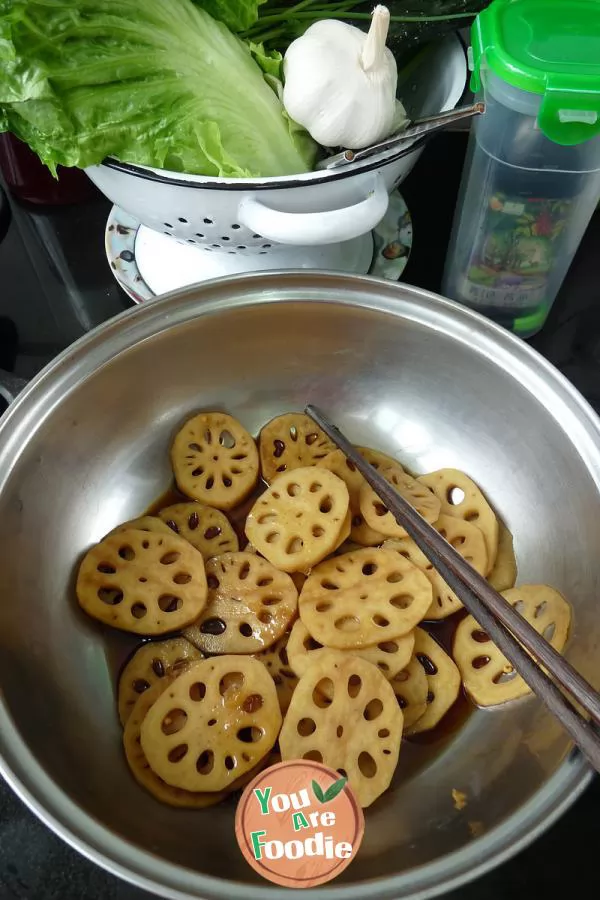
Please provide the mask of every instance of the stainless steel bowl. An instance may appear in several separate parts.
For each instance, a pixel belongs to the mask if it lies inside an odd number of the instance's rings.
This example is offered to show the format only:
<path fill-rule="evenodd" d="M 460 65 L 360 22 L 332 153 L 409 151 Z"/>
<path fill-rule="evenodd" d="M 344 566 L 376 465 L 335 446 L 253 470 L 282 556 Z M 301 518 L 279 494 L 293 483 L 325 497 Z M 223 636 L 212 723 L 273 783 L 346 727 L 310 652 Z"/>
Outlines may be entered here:
<path fill-rule="evenodd" d="M 600 475 L 599 421 L 575 390 L 548 364 L 525 345 L 473 313 L 417 289 L 370 280 L 322 274 L 279 273 L 206 283 L 127 313 L 89 334 L 49 366 L 12 406 L 0 424 L 0 564 L 2 591 L 0 614 L 0 749 L 3 773 L 23 799 L 59 835 L 104 867 L 166 898 L 218 898 L 222 900 L 276 900 L 288 894 L 259 880 L 243 860 L 234 840 L 232 805 L 196 813 L 163 808 L 136 786 L 123 761 L 114 696 L 115 667 L 129 641 L 117 634 L 109 635 L 78 611 L 73 596 L 73 573 L 80 554 L 115 524 L 142 511 L 170 483 L 168 448 L 172 434 L 191 410 L 224 406 L 254 431 L 274 414 L 316 402 L 358 443 L 376 446 L 423 472 L 446 465 L 464 468 L 486 490 L 516 538 L 520 581 L 548 581 L 570 598 L 576 612 L 567 656 L 594 685 L 600 685 L 597 516 Z M 365 839 L 358 858 L 332 886 L 312 891 L 315 898 L 364 900 L 427 897 L 451 888 L 497 864 L 532 840 L 571 803 L 588 782 L 588 769 L 534 698 L 493 710 L 477 711 L 439 747 L 401 753 L 398 784 L 368 812 Z M 457 812 L 451 791 L 465 791 L 468 806 Z"/>

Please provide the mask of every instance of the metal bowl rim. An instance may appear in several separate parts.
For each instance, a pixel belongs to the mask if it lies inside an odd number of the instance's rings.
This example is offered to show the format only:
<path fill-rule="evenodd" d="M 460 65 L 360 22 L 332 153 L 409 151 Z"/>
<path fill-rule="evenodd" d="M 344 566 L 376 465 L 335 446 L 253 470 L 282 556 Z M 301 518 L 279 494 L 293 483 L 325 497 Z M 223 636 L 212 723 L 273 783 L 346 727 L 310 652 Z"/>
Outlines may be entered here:
<path fill-rule="evenodd" d="M 462 341 L 480 351 L 493 349 L 506 355 L 532 377 L 542 375 L 557 397 L 569 406 L 588 439 L 592 452 L 582 458 L 600 486 L 600 420 L 575 387 L 535 350 L 478 314 L 425 290 L 369 277 L 346 276 L 323 272 L 290 271 L 227 277 L 165 295 L 161 299 L 125 311 L 79 339 L 51 362 L 34 379 L 2 417 L 0 429 L 0 492 L 25 441 L 32 436 L 31 424 L 38 424 L 51 414 L 53 406 L 99 368 L 140 342 L 199 317 L 235 308 L 264 304 L 316 303 L 353 306 L 414 321 Z M 275 887 L 234 883 L 188 870 L 143 851 L 108 829 L 78 806 L 50 779 L 18 733 L 4 700 L 0 697 L 0 773 L 31 810 L 62 839 L 93 862 L 141 888 L 173 900 L 195 897 L 211 900 L 283 900 L 288 892 Z M 424 900 L 455 888 L 483 874 L 525 848 L 559 818 L 581 794 L 593 776 L 580 753 L 573 751 L 539 791 L 522 807 L 494 829 L 438 861 L 397 876 L 311 891 L 316 900 L 385 900 L 402 897 Z M 348 292 L 342 301 L 335 293 Z M 42 416 L 36 407 L 43 404 Z"/>

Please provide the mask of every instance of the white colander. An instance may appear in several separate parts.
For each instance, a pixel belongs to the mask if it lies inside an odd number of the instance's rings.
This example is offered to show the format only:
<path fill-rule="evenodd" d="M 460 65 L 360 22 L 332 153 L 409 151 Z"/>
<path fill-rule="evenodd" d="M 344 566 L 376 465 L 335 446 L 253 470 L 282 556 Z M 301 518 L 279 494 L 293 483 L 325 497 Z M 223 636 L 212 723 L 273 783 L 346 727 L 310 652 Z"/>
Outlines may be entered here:
<path fill-rule="evenodd" d="M 139 237 L 148 265 L 156 265 L 157 257 L 164 257 L 173 241 L 202 252 L 204 260 L 189 252 L 184 256 L 210 276 L 256 269 L 306 267 L 367 271 L 371 258 L 371 231 L 385 216 L 391 191 L 409 172 L 422 149 L 417 142 L 411 147 L 393 151 L 336 170 L 315 172 L 283 178 L 247 179 L 225 179 L 175 173 L 111 160 L 85 170 L 91 179 L 111 201 L 141 222 Z M 464 92 L 467 70 L 464 49 L 458 37 L 452 35 L 426 48 L 399 92 L 411 118 L 454 108 Z"/>

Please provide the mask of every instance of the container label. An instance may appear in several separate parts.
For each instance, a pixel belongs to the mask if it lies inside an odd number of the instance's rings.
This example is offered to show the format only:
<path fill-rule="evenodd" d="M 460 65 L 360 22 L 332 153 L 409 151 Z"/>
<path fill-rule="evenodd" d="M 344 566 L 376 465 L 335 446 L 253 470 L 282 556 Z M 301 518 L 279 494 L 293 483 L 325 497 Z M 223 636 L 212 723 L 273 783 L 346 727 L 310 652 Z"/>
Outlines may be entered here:
<path fill-rule="evenodd" d="M 575 200 L 511 197 L 496 191 L 489 197 L 465 274 L 458 285 L 459 295 L 464 301 L 476 305 L 484 305 L 520 310 L 538 305 L 545 299 L 549 278 L 560 250 L 560 239 L 568 224 Z"/>

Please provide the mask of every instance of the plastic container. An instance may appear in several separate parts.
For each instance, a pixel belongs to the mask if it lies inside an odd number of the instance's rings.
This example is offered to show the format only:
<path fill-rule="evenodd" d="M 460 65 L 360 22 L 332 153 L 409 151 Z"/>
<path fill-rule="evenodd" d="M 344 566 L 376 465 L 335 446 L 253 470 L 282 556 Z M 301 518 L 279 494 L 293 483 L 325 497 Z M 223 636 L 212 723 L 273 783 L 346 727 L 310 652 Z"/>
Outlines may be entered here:
<path fill-rule="evenodd" d="M 479 311 L 525 338 L 541 329 L 600 197 L 600 5 L 597 0 L 497 0 L 475 20 L 472 33 L 472 88 L 486 104 L 485 114 L 474 120 L 443 280 L 444 294 Z"/>

